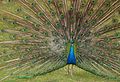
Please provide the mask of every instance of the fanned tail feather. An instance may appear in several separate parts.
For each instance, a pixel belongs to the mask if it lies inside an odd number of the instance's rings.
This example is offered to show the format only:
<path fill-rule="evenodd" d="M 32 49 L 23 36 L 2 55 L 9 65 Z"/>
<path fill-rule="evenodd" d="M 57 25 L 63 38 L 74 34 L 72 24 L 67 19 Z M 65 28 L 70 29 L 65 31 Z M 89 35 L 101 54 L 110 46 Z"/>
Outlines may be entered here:
<path fill-rule="evenodd" d="M 3 77 L 0 76 L 0 82 L 7 78 L 11 76 L 16 76 L 19 78 L 29 78 L 37 76 L 48 73 L 63 67 L 67 65 L 67 58 L 69 54 L 70 45 L 72 40 L 75 47 L 74 52 L 76 59 L 76 66 L 94 74 L 104 77 L 108 77 L 116 79 L 120 77 L 120 9 L 119 11 L 120 5 L 120 0 L 1 0 L 0 3 L 0 73 L 3 74 Z"/>

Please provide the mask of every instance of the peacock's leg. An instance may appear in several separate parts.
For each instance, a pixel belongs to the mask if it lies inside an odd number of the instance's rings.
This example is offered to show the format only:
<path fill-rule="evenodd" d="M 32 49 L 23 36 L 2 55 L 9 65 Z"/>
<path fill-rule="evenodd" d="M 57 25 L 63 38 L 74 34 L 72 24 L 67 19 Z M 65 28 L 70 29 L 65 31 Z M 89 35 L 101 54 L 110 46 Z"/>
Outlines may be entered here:
<path fill-rule="evenodd" d="M 68 65 L 68 76 L 70 73 L 70 65 Z"/>
<path fill-rule="evenodd" d="M 70 71 L 72 77 L 73 74 L 73 65 L 71 65 L 71 70 Z"/>
<path fill-rule="evenodd" d="M 73 73 L 73 65 L 68 65 L 68 75 L 71 75 L 72 77 Z"/>

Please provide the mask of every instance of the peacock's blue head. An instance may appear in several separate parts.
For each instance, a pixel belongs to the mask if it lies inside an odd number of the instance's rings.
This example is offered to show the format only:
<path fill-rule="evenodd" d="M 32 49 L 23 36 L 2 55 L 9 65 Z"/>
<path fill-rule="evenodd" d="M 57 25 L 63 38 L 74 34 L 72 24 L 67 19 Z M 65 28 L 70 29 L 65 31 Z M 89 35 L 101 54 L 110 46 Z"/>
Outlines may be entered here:
<path fill-rule="evenodd" d="M 74 40 L 72 39 L 70 39 L 70 43 L 73 44 L 74 44 Z"/>

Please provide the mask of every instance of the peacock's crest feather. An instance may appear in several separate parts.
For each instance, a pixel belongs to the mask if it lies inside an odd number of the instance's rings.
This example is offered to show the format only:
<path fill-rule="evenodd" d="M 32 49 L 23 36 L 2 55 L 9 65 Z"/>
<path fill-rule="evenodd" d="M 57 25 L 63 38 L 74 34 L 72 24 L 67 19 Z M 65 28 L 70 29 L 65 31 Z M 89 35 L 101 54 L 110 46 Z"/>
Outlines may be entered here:
<path fill-rule="evenodd" d="M 6 73 L 1 77 L 1 81 L 12 75 L 18 76 L 20 78 L 28 78 L 48 73 L 63 67 L 70 63 L 70 64 L 74 64 L 78 67 L 97 75 L 104 77 L 116 78 L 120 78 L 120 0 L 0 0 L 0 71 Z"/>

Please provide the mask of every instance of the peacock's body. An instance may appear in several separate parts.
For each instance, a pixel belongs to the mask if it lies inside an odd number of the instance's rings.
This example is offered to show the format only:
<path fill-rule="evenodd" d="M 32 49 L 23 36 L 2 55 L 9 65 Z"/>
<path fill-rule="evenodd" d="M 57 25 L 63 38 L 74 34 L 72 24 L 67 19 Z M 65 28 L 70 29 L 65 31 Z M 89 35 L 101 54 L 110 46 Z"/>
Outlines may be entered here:
<path fill-rule="evenodd" d="M 0 0 L 0 73 L 4 72 L 3 77 L 0 77 L 1 81 L 5 79 L 10 76 L 14 75 L 20 77 L 33 77 L 48 73 L 63 67 L 69 64 L 73 64 L 85 70 L 97 75 L 104 77 L 116 78 L 120 78 L 120 0 Z"/>

